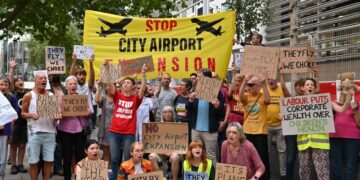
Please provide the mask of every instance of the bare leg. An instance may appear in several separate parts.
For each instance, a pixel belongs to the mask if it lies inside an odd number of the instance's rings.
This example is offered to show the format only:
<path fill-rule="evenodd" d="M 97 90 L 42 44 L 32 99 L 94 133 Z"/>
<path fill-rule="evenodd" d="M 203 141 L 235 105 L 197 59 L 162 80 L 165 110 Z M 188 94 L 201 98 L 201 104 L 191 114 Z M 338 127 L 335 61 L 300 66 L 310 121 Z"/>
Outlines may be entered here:
<path fill-rule="evenodd" d="M 171 164 L 171 168 L 173 179 L 173 180 L 177 180 L 178 179 L 179 167 L 179 159 L 178 154 L 174 153 L 173 152 L 170 158 Z"/>
<path fill-rule="evenodd" d="M 30 169 L 29 167 L 30 172 L 29 170 L 30 174 L 31 180 L 37 180 L 38 178 L 38 164 L 37 163 L 35 164 L 30 164 Z"/>
<path fill-rule="evenodd" d="M 149 160 L 150 160 L 154 171 L 156 171 L 160 170 L 159 167 L 157 159 L 154 155 L 153 157 L 151 153 L 149 156 Z"/>
<path fill-rule="evenodd" d="M 10 157 L 11 163 L 14 167 L 15 166 L 20 164 L 16 164 L 16 159 L 17 149 L 18 145 L 16 144 L 11 144 L 10 147 Z"/>
<path fill-rule="evenodd" d="M 103 146 L 103 160 L 109 162 L 110 158 L 110 153 L 109 146 Z"/>
<path fill-rule="evenodd" d="M 50 180 L 50 178 L 52 170 L 52 162 L 50 162 L 44 161 L 44 175 L 43 179 L 46 180 Z"/>
<path fill-rule="evenodd" d="M 19 147 L 17 156 L 18 158 L 18 163 L 16 164 L 20 165 L 23 165 L 24 157 L 25 156 L 26 144 L 18 144 L 18 149 Z"/>

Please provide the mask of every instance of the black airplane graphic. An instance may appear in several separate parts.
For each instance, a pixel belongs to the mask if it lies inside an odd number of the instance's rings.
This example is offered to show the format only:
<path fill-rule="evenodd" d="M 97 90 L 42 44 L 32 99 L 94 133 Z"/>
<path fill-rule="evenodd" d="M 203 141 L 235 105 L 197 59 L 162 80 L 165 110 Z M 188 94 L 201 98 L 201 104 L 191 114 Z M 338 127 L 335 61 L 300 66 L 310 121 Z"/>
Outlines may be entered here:
<path fill-rule="evenodd" d="M 221 28 L 222 28 L 220 25 L 218 29 L 211 27 L 218 23 L 222 21 L 224 18 L 219 19 L 211 22 L 203 21 L 201 21 L 197 18 L 193 18 L 191 19 L 192 23 L 195 23 L 199 25 L 200 27 L 201 28 L 196 28 L 197 34 L 195 35 L 198 35 L 205 31 L 212 33 L 213 35 L 218 36 L 225 32 L 226 31 L 221 32 Z"/>
<path fill-rule="evenodd" d="M 110 27 L 108 30 L 105 30 L 102 25 L 101 28 L 101 32 L 97 32 L 100 36 L 105 37 L 108 35 L 115 33 L 119 33 L 124 35 L 125 36 L 128 30 L 124 29 L 122 29 L 132 21 L 132 18 L 125 18 L 120 21 L 116 23 L 111 23 L 103 19 L 99 18 L 98 18 L 100 21 Z"/>

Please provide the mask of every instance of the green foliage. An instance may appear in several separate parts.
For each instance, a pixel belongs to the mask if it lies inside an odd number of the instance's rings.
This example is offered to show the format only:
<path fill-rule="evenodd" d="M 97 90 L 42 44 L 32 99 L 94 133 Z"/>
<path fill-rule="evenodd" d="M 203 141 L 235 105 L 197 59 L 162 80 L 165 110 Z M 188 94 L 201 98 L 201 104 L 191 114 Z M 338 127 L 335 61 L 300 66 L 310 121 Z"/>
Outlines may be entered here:
<path fill-rule="evenodd" d="M 257 25 L 264 25 L 270 22 L 271 20 L 271 12 L 269 8 L 269 1 L 267 0 L 227 0 L 225 4 L 228 8 L 228 9 L 236 11 L 236 35 L 237 40 L 240 40 L 240 37 L 246 37 L 251 34 L 253 30 L 257 31 L 258 30 Z"/>

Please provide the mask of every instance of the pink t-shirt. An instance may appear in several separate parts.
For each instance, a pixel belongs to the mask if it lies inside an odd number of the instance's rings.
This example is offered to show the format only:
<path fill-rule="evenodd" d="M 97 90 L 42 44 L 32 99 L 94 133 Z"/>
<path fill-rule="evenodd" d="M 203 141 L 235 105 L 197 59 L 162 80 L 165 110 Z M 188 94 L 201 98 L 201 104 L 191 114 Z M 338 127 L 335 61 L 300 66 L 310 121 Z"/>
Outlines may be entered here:
<path fill-rule="evenodd" d="M 252 178 L 255 174 L 257 170 L 261 171 L 263 174 L 265 170 L 265 166 L 261 160 L 259 155 L 254 146 L 250 141 L 246 140 L 241 144 L 239 149 L 236 155 L 232 153 L 230 149 L 230 145 L 227 140 L 223 142 L 221 150 L 221 163 L 232 164 L 236 165 L 245 166 L 247 167 L 247 175 L 246 179 L 248 179 Z"/>
<path fill-rule="evenodd" d="M 342 113 L 335 112 L 334 117 L 335 133 L 329 133 L 330 137 L 335 138 L 345 138 L 360 139 L 360 129 L 356 123 L 356 121 L 352 114 L 352 110 L 351 107 L 349 107 L 346 112 Z M 360 114 L 360 108 L 359 106 L 358 111 Z"/>

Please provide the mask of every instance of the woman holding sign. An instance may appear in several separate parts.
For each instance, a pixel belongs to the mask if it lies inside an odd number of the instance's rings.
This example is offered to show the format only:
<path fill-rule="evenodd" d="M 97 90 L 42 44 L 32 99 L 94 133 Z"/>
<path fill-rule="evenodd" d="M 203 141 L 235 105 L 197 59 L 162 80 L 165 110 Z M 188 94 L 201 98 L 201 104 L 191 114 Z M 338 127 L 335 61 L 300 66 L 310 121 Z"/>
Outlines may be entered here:
<path fill-rule="evenodd" d="M 87 120 L 88 116 L 68 116 L 64 117 L 59 122 L 58 128 L 58 132 L 60 139 L 62 151 L 63 160 L 64 180 L 71 180 L 71 173 L 72 161 L 73 153 L 75 156 L 75 162 L 77 162 L 84 158 L 84 153 L 83 149 L 86 138 L 82 133 L 83 129 L 87 127 Z M 76 76 L 68 76 L 65 81 L 65 86 L 69 96 L 77 96 L 77 88 L 78 82 Z M 90 112 L 90 106 L 92 106 L 90 98 L 88 100 L 88 115 L 89 115 L 93 112 Z M 61 106 L 63 106 L 64 102 L 60 101 Z"/>
<path fill-rule="evenodd" d="M 215 178 L 215 169 L 211 160 L 207 158 L 207 154 L 204 146 L 203 143 L 197 140 L 193 140 L 190 144 L 187 151 L 184 163 L 183 164 L 183 169 L 184 173 L 187 172 L 193 172 L 206 173 L 208 177 L 209 180 L 214 180 Z"/>
<path fill-rule="evenodd" d="M 265 166 L 261 160 L 259 155 L 254 146 L 251 142 L 246 139 L 242 126 L 237 122 L 232 122 L 227 126 L 226 132 L 227 140 L 223 142 L 221 150 L 221 163 L 231 164 L 243 166 L 247 167 L 246 179 L 255 180 L 259 179 L 265 170 Z"/>
<path fill-rule="evenodd" d="M 330 179 L 329 166 L 329 152 L 330 148 L 329 135 L 328 133 L 321 133 L 319 134 L 304 134 L 298 135 L 297 140 L 297 145 L 299 152 L 299 160 L 300 164 L 299 169 L 299 173 L 304 180 L 310 180 L 310 173 L 311 163 L 313 163 L 316 171 L 317 176 L 319 180 L 326 180 Z M 306 78 L 304 82 L 302 89 L 304 91 L 304 95 L 308 95 L 315 94 L 317 86 L 317 84 L 315 80 L 311 78 Z M 341 106 L 332 101 L 332 107 L 335 112 L 344 112 L 349 106 L 349 102 L 346 102 L 345 105 Z"/>

